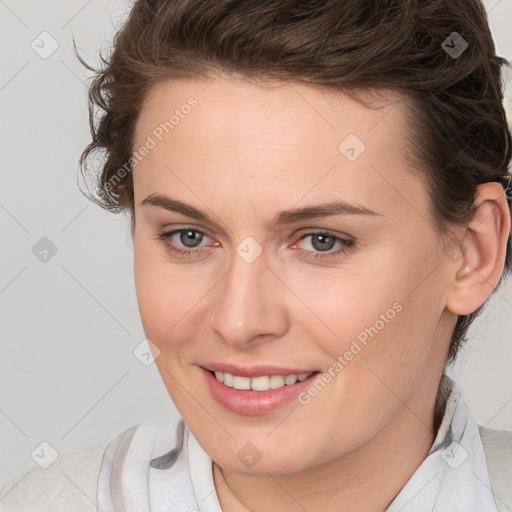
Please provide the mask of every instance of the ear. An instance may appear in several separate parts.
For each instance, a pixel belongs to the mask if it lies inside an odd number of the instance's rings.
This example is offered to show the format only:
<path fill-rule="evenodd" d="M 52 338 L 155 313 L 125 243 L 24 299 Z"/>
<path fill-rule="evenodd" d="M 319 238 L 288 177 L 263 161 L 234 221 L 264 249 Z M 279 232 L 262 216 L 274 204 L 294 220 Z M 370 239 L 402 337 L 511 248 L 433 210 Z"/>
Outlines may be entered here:
<path fill-rule="evenodd" d="M 477 197 L 474 203 L 477 207 L 473 218 L 463 232 L 463 236 L 460 248 L 460 259 L 453 265 L 452 282 L 448 293 L 446 307 L 453 313 L 459 315 L 466 315 L 472 313 L 485 302 L 498 282 L 503 271 L 507 247 L 507 242 L 511 227 L 511 216 L 504 190 L 501 184 L 494 182 L 481 184 L 477 190 Z"/>

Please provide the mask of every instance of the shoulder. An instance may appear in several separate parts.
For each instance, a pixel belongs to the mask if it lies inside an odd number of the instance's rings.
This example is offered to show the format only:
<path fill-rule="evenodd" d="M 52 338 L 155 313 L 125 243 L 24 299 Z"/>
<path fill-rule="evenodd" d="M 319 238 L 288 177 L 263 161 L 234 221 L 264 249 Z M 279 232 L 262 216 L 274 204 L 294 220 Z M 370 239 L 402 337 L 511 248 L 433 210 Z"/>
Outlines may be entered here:
<path fill-rule="evenodd" d="M 512 431 L 497 430 L 481 426 L 479 426 L 480 436 L 485 455 L 492 487 L 496 498 L 496 504 L 499 510 L 512 510 Z"/>
<path fill-rule="evenodd" d="M 96 497 L 98 476 L 103 454 L 111 440 L 107 440 L 84 448 L 63 453 L 53 464 L 46 469 L 35 466 L 3 488 L 0 497 L 0 512 L 70 512 L 96 512 Z"/>
<path fill-rule="evenodd" d="M 493 429 L 487 427 L 479 426 L 480 435 L 486 454 L 491 454 L 494 458 L 494 456 L 505 459 L 512 459 L 512 431 L 499 430 Z"/>

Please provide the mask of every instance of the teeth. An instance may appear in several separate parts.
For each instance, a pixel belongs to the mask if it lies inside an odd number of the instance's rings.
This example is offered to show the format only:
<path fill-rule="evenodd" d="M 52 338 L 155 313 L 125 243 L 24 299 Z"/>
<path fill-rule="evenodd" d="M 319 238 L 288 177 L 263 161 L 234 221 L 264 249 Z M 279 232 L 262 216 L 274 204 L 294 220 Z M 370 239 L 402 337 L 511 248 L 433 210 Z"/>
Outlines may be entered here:
<path fill-rule="evenodd" d="M 293 385 L 298 381 L 302 381 L 309 377 L 314 372 L 304 373 L 298 375 L 294 374 L 283 376 L 285 375 L 260 376 L 251 378 L 239 376 L 235 376 L 231 374 L 217 371 L 215 371 L 215 376 L 218 381 L 229 387 L 241 390 L 245 390 L 266 391 L 272 389 L 277 389 L 285 386 L 286 385 Z"/>
<path fill-rule="evenodd" d="M 264 391 L 269 389 L 270 378 L 267 376 L 263 376 L 259 377 L 255 377 L 250 379 L 250 388 L 253 390 L 260 391 Z"/>
<path fill-rule="evenodd" d="M 283 387 L 285 384 L 285 377 L 281 375 L 271 375 L 269 381 L 269 385 L 270 389 L 275 389 Z"/>
<path fill-rule="evenodd" d="M 234 378 L 232 374 L 225 373 L 224 375 L 223 382 L 226 386 L 231 387 L 233 387 Z M 219 373 L 221 373 L 220 371 Z"/>
<path fill-rule="evenodd" d="M 246 377 L 237 376 L 233 376 L 233 388 L 241 390 L 250 390 L 251 388 L 251 379 Z"/>
<path fill-rule="evenodd" d="M 290 385 L 296 383 L 298 376 L 294 374 L 293 374 L 285 377 L 285 381 L 284 379 L 286 385 Z"/>

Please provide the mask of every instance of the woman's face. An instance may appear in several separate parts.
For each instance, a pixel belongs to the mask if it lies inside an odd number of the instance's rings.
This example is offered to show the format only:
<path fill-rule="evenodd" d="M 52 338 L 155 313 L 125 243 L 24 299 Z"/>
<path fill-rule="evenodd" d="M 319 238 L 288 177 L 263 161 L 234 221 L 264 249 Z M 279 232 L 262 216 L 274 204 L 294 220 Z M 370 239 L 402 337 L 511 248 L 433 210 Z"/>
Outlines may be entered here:
<path fill-rule="evenodd" d="M 171 81 L 159 84 L 146 99 L 138 120 L 133 148 L 141 157 L 133 169 L 135 197 L 134 266 L 137 297 L 145 335 L 155 346 L 156 363 L 173 402 L 203 448 L 222 466 L 239 472 L 285 474 L 313 467 L 345 455 L 400 426 L 416 424 L 426 431 L 431 427 L 433 402 L 455 318 L 445 307 L 448 277 L 454 263 L 447 258 L 428 219 L 428 193 L 406 156 L 405 106 L 396 95 L 383 109 L 369 109 L 345 95 L 307 85 L 284 84 L 271 88 L 219 77 L 213 80 Z M 265 391 L 236 390 L 218 381 L 206 368 L 235 374 L 235 386 L 278 387 Z M 286 386 L 277 375 L 318 373 Z"/>

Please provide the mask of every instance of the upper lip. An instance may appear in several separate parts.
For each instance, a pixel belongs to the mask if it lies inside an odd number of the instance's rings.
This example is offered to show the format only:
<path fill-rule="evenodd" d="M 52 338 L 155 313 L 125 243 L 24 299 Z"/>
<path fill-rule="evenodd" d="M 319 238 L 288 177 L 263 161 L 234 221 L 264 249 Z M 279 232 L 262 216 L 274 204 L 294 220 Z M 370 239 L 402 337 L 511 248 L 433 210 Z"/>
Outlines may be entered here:
<path fill-rule="evenodd" d="M 207 370 L 223 372 L 238 376 L 249 377 L 253 377 L 271 375 L 290 375 L 294 374 L 298 375 L 318 371 L 314 369 L 309 369 L 289 368 L 266 365 L 244 366 L 244 367 L 232 364 L 219 362 L 212 362 L 200 365 Z"/>

